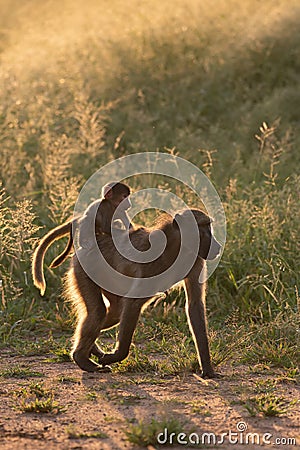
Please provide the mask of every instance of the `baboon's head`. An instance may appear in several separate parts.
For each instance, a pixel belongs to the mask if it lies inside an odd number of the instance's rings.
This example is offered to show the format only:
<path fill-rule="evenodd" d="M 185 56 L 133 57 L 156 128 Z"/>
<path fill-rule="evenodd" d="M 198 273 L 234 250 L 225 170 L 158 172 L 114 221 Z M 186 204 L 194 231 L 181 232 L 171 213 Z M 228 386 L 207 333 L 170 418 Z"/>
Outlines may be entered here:
<path fill-rule="evenodd" d="M 219 255 L 221 250 L 221 246 L 215 238 L 213 234 L 212 225 L 212 219 L 202 211 L 195 209 L 190 210 L 186 210 L 181 213 L 177 213 L 174 218 L 173 222 L 174 226 L 184 227 L 189 225 L 192 221 L 191 220 L 191 213 L 192 213 L 196 221 L 198 227 L 200 240 L 198 244 L 199 248 L 198 255 L 205 260 L 213 260 Z M 192 238 L 186 243 L 187 248 L 193 249 L 196 244 Z"/>

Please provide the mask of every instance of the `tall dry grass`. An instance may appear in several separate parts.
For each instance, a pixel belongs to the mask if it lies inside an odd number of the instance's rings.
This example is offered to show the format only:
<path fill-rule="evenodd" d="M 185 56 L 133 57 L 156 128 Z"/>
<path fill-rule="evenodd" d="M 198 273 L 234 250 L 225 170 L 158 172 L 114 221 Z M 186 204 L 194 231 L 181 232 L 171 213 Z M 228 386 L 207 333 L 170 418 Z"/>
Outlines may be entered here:
<path fill-rule="evenodd" d="M 50 325 L 68 326 L 66 312 L 60 296 L 62 269 L 56 273 L 46 270 L 49 287 L 46 301 L 40 299 L 33 288 L 29 273 L 30 257 L 39 235 L 69 217 L 81 186 L 92 173 L 107 162 L 122 155 L 142 151 L 170 151 L 188 159 L 203 169 L 215 184 L 225 204 L 228 226 L 227 246 L 221 264 L 211 280 L 208 302 L 215 358 L 220 361 L 226 357 L 226 348 L 239 351 L 253 362 L 264 342 L 264 359 L 280 364 L 280 352 L 286 355 L 284 364 L 295 365 L 299 323 L 298 269 L 299 263 L 298 235 L 299 177 L 299 53 L 300 39 L 298 29 L 300 10 L 297 0 L 272 2 L 225 0 L 210 2 L 180 0 L 144 2 L 115 0 L 109 3 L 94 0 L 27 2 L 0 0 L 1 17 L 0 76 L 1 201 L 0 218 L 1 337 L 11 340 L 25 330 L 41 330 Z M 196 200 L 180 186 L 172 186 L 171 180 L 160 180 L 161 186 L 172 189 L 192 204 Z M 188 329 L 168 309 L 171 328 L 176 324 L 184 335 Z M 136 190 L 152 180 L 137 178 L 131 183 Z M 181 310 L 180 295 L 173 305 L 177 316 Z M 59 249 L 55 245 L 48 254 L 50 259 Z M 159 320 L 166 320 L 163 310 L 158 309 Z M 238 336 L 238 345 L 234 346 L 232 335 Z"/>

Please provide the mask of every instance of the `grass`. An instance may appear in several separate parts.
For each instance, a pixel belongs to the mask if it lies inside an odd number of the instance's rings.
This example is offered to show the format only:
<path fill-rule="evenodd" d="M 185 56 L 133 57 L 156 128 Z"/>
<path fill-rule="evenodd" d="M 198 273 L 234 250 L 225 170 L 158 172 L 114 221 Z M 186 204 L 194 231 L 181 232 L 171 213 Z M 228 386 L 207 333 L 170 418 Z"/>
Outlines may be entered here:
<path fill-rule="evenodd" d="M 97 393 L 95 392 L 87 392 L 85 396 L 85 399 L 89 401 L 92 401 L 93 402 L 97 400 Z"/>
<path fill-rule="evenodd" d="M 36 371 L 33 370 L 28 367 L 25 367 L 18 365 L 7 369 L 5 369 L 0 372 L 0 376 L 4 378 L 20 378 L 41 377 L 43 376 L 43 373 Z"/>
<path fill-rule="evenodd" d="M 193 162 L 209 176 L 220 194 L 227 216 L 227 243 L 220 265 L 209 281 L 207 305 L 213 361 L 217 365 L 233 362 L 256 367 L 281 368 L 292 373 L 299 365 L 299 280 L 297 270 L 300 262 L 297 246 L 299 232 L 298 209 L 299 177 L 296 172 L 299 162 L 299 59 L 297 53 L 300 43 L 298 28 L 300 10 L 297 0 L 272 2 L 219 0 L 212 5 L 204 2 L 175 0 L 170 10 L 169 2 L 124 2 L 114 0 L 109 9 L 102 1 L 79 2 L 75 10 L 69 0 L 42 3 L 36 0 L 24 3 L 0 0 L 2 28 L 0 52 L 1 59 L 0 126 L 1 143 L 0 238 L 0 331 L 2 346 L 11 346 L 20 353 L 35 354 L 54 353 L 55 360 L 68 361 L 68 347 L 60 336 L 69 336 L 72 326 L 69 307 L 63 300 L 61 282 L 66 266 L 50 271 L 46 265 L 64 246 L 64 240 L 52 246 L 47 255 L 45 271 L 47 282 L 46 298 L 41 298 L 32 284 L 30 273 L 31 255 L 39 237 L 71 215 L 79 190 L 92 173 L 108 162 L 123 155 L 143 151 L 170 151 Z M 185 319 L 183 292 L 175 289 L 165 301 L 146 311 L 135 336 L 136 345 L 127 360 L 115 367 L 115 371 L 167 375 L 192 371 L 197 368 L 194 348 Z M 135 190 L 158 184 L 174 191 L 192 206 L 197 199 L 183 186 L 174 186 L 173 181 L 137 176 L 128 181 Z M 36 336 L 34 342 L 28 340 L 28 334 Z"/>
<path fill-rule="evenodd" d="M 114 370 L 121 373 L 124 372 L 128 373 L 133 372 L 137 373 L 138 372 L 142 373 L 147 372 L 154 372 L 157 370 L 157 366 L 155 362 L 151 362 L 147 355 L 146 355 L 140 350 L 136 346 L 132 346 L 130 356 L 125 360 L 117 364 Z"/>
<path fill-rule="evenodd" d="M 54 401 L 52 397 L 47 397 L 49 398 L 41 399 L 37 399 L 37 398 L 31 401 L 26 399 L 22 399 L 20 403 L 20 408 L 22 412 L 29 413 L 53 413 L 57 414 L 61 409 L 56 401 Z"/>
<path fill-rule="evenodd" d="M 139 421 L 138 424 L 129 424 L 127 429 L 125 431 L 128 441 L 136 445 L 139 445 L 145 447 L 149 445 L 157 445 L 157 435 L 167 429 L 170 436 L 173 432 L 177 435 L 182 432 L 183 428 L 182 424 L 175 418 L 166 418 L 159 420 L 152 418 L 151 421 Z"/>
<path fill-rule="evenodd" d="M 66 384 L 80 384 L 80 380 L 81 379 L 66 375 L 60 375 L 58 378 L 59 383 Z"/>
<path fill-rule="evenodd" d="M 54 355 L 51 359 L 51 361 L 56 362 L 69 362 L 72 360 L 70 354 L 70 350 L 65 348 L 66 347 L 61 347 L 52 351 L 53 355 Z"/>
<path fill-rule="evenodd" d="M 242 404 L 251 416 L 272 417 L 286 415 L 293 410 L 293 407 L 298 403 L 297 399 L 289 400 L 281 395 L 281 384 L 286 381 L 291 382 L 291 381 L 296 382 L 297 370 L 293 370 L 291 371 L 287 371 L 285 375 L 269 378 L 263 378 L 255 383 L 254 387 L 249 393 L 249 386 L 245 389 L 241 388 L 241 394 L 238 404 Z"/>
<path fill-rule="evenodd" d="M 212 414 L 208 407 L 207 402 L 200 400 L 193 400 L 195 401 L 191 402 L 191 413 L 199 414 L 204 416 L 205 417 L 210 417 Z"/>
<path fill-rule="evenodd" d="M 287 413 L 290 407 L 295 404 L 296 401 L 288 402 L 282 397 L 278 396 L 273 393 L 267 393 L 265 394 L 261 394 L 251 398 L 245 403 L 245 407 L 251 416 L 255 416 L 261 414 L 265 417 L 271 417 L 283 415 Z"/>
<path fill-rule="evenodd" d="M 28 387 L 22 388 L 15 392 L 17 398 L 18 404 L 18 409 L 25 413 L 48 413 L 57 414 L 63 411 L 65 409 L 58 402 L 54 400 L 54 396 L 52 391 L 50 391 L 44 387 L 43 383 L 31 383 Z"/>

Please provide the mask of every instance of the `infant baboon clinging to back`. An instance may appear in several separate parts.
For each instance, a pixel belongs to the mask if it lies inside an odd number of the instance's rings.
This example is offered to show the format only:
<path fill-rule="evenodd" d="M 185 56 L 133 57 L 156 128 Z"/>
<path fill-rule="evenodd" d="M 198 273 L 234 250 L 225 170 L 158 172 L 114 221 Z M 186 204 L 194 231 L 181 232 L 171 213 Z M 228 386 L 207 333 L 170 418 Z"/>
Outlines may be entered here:
<path fill-rule="evenodd" d="M 166 246 L 161 255 L 153 261 L 145 263 L 132 262 L 120 254 L 117 250 L 111 236 L 104 234 L 97 235 L 97 244 L 105 259 L 111 267 L 127 276 L 142 280 L 170 271 L 167 279 L 161 278 L 159 284 L 153 288 L 155 292 L 163 292 L 181 279 L 184 280 L 186 296 L 186 311 L 190 328 L 195 344 L 203 376 L 214 377 L 214 372 L 211 362 L 208 343 L 205 308 L 205 283 L 199 283 L 199 277 L 205 265 L 205 259 L 215 259 L 220 252 L 221 247 L 212 234 L 211 220 L 206 214 L 199 210 L 188 210 L 167 220 L 159 227 L 153 230 L 143 228 L 129 229 L 130 240 L 135 248 L 143 252 L 148 249 L 151 235 L 155 231 L 163 232 L 166 238 Z M 127 357 L 133 334 L 136 327 L 142 306 L 150 300 L 155 294 L 142 297 L 132 297 L 130 291 L 124 295 L 118 295 L 114 293 L 114 275 L 111 276 L 111 291 L 103 288 L 96 283 L 82 267 L 76 253 L 72 258 L 70 269 L 67 276 L 67 295 L 72 302 L 77 313 L 77 323 L 74 339 L 73 358 L 80 368 L 88 372 L 106 370 L 108 365 L 122 360 Z M 33 262 L 33 273 L 34 283 L 43 293 L 45 289 L 45 282 L 43 274 L 43 260 L 46 249 L 54 240 L 65 234 L 68 227 L 67 223 L 49 232 L 35 251 Z M 196 223 L 200 239 L 183 248 L 183 254 L 184 262 L 189 263 L 191 252 L 191 244 L 197 252 L 197 256 L 186 273 L 172 269 L 181 248 L 180 226 L 187 226 L 192 215 Z M 112 327 L 120 323 L 117 346 L 113 353 L 103 353 L 95 343 L 101 331 Z M 90 359 L 91 354 L 98 358 L 99 365 Z M 102 272 L 103 266 L 92 267 L 94 271 Z M 109 306 L 103 301 L 103 295 L 109 300 Z"/>
<path fill-rule="evenodd" d="M 73 234 L 74 228 L 78 228 L 79 234 L 79 246 L 89 248 L 93 243 L 91 236 L 95 233 L 111 233 L 111 226 L 123 226 L 126 230 L 133 227 L 127 214 L 127 210 L 131 207 L 130 198 L 130 188 L 125 183 L 119 182 L 111 182 L 102 187 L 102 198 L 91 203 L 80 218 L 73 219 L 70 223 L 72 229 L 69 235 L 69 239 L 65 250 L 57 257 L 53 261 L 50 267 L 55 268 L 62 264 L 69 255 L 73 246 Z"/>

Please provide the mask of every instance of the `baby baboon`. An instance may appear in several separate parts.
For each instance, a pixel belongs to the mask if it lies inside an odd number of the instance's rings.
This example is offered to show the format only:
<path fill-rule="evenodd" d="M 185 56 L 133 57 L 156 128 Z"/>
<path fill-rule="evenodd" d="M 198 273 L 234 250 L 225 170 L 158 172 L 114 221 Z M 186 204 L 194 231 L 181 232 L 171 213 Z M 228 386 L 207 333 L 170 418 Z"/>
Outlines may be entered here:
<path fill-rule="evenodd" d="M 74 219 L 70 224 L 72 230 L 77 227 L 79 234 L 79 246 L 86 248 L 90 248 L 93 244 L 93 239 L 90 239 L 95 229 L 96 234 L 101 232 L 111 234 L 111 226 L 122 226 L 126 229 L 133 228 L 126 211 L 131 207 L 129 196 L 130 194 L 130 188 L 126 184 L 119 182 L 111 182 L 102 187 L 102 199 L 92 202 L 85 211 L 82 217 Z M 50 267 L 55 268 L 62 264 L 71 252 L 73 245 L 73 234 L 71 231 L 66 248 L 59 256 L 54 259 Z M 114 215 L 114 224 L 112 221 Z"/>
<path fill-rule="evenodd" d="M 199 210 L 187 210 L 180 214 L 176 214 L 175 219 L 169 218 L 158 227 L 152 230 L 143 228 L 129 229 L 130 240 L 135 248 L 143 252 L 149 248 L 152 232 L 163 232 L 166 238 L 166 244 L 164 250 L 155 260 L 146 263 L 134 262 L 127 259 L 116 250 L 112 237 L 105 234 L 97 235 L 97 244 L 104 257 L 111 267 L 125 275 L 143 280 L 149 277 L 154 277 L 170 270 L 167 280 L 161 277 L 162 282 L 154 288 L 155 292 L 163 292 L 181 279 L 184 280 L 186 296 L 186 310 L 189 326 L 196 346 L 199 362 L 202 367 L 202 375 L 206 377 L 214 377 L 214 371 L 211 362 L 208 343 L 205 308 L 205 283 L 199 283 L 199 275 L 205 267 L 205 259 L 215 259 L 220 252 L 221 247 L 212 234 L 211 219 L 203 212 Z M 142 298 L 129 294 L 117 295 L 99 286 L 84 270 L 78 259 L 78 254 L 74 254 L 67 277 L 67 295 L 73 304 L 77 314 L 77 325 L 74 337 L 73 358 L 81 369 L 89 372 L 105 370 L 107 365 L 120 361 L 127 357 L 135 328 L 143 305 L 150 301 L 155 294 L 146 296 Z M 43 293 L 45 289 L 45 284 L 42 267 L 44 255 L 48 245 L 53 241 L 66 233 L 68 223 L 53 230 L 44 237 L 35 252 L 33 262 L 33 275 L 34 283 Z M 95 342 L 101 331 L 112 327 L 120 323 L 117 345 L 114 353 L 103 353 L 98 347 Z M 181 226 L 189 225 L 192 215 L 197 227 L 198 241 L 181 249 Z M 171 268 L 176 266 L 175 262 L 181 250 L 184 258 L 184 263 L 189 263 L 192 245 L 196 256 L 186 273 Z M 94 354 L 98 359 L 99 364 L 95 364 L 90 358 Z M 108 299 L 109 306 L 103 301 L 103 295 Z M 95 268 L 101 273 L 102 265 Z M 112 288 L 114 284 L 113 274 L 111 278 Z"/>

